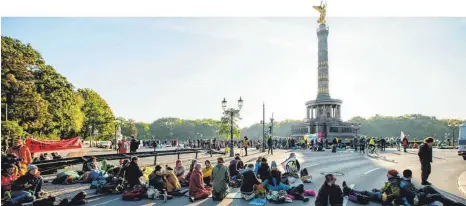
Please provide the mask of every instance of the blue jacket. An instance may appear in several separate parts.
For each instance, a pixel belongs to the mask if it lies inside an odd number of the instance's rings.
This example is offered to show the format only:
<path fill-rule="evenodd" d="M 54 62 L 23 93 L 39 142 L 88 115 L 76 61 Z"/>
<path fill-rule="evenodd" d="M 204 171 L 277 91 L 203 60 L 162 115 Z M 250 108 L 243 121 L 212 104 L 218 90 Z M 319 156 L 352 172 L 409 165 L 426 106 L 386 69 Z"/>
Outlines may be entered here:
<path fill-rule="evenodd" d="M 402 197 L 403 203 L 406 206 L 410 206 L 414 205 L 414 200 L 415 196 L 419 193 L 419 190 L 415 188 L 415 187 L 410 180 L 403 178 L 402 177 L 400 184 L 401 191 L 401 195 L 400 196 Z"/>

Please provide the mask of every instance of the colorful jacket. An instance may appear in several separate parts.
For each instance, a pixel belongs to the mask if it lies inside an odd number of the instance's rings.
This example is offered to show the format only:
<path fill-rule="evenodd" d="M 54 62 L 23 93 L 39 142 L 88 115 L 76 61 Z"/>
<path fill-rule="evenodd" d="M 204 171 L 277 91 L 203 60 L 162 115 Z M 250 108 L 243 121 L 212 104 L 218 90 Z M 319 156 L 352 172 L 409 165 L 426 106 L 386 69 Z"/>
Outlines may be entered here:
<path fill-rule="evenodd" d="M 387 199 L 396 199 L 394 198 L 400 197 L 400 184 L 401 180 L 400 177 L 396 176 L 394 177 L 390 177 L 388 180 L 388 182 L 386 182 L 380 191 L 382 192 L 380 193 L 386 193 L 387 197 Z"/>

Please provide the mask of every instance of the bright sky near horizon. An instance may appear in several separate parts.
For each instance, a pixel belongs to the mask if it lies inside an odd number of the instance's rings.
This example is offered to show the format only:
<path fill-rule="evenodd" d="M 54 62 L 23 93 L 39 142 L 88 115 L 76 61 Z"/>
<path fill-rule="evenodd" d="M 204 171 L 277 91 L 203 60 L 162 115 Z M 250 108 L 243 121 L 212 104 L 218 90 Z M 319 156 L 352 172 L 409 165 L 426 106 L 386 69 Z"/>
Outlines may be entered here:
<path fill-rule="evenodd" d="M 191 119 L 204 118 L 219 119 L 222 113 L 221 100 L 226 97 L 229 106 L 235 106 L 240 95 L 244 99 L 241 126 L 247 126 L 262 120 L 262 102 L 266 103 L 266 119 L 274 112 L 275 120 L 292 119 L 303 119 L 305 115 L 304 102 L 315 98 L 317 91 L 317 54 L 316 17 L 302 18 L 237 18 L 2 18 L 2 35 L 11 36 L 31 45 L 41 53 L 44 59 L 78 88 L 93 88 L 108 102 L 116 116 L 121 116 L 139 121 L 151 122 L 161 117 L 175 117 Z M 395 116 L 416 113 L 444 118 L 455 118 L 466 119 L 466 57 L 466 18 L 328 18 L 327 23 L 330 28 L 329 40 L 330 95 L 343 100 L 342 115 L 345 120 L 355 116 L 372 116 L 376 114 Z"/>

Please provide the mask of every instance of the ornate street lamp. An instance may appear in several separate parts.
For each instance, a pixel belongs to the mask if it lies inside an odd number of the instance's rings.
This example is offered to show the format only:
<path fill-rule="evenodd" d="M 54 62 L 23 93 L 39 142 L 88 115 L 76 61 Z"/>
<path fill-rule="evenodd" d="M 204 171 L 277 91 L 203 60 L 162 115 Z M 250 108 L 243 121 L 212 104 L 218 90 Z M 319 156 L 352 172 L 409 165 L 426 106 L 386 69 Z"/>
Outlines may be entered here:
<path fill-rule="evenodd" d="M 357 138 L 358 131 L 359 131 L 362 125 L 360 124 L 352 124 L 351 126 L 355 131 L 355 137 Z"/>
<path fill-rule="evenodd" d="M 238 108 L 237 110 L 233 108 L 227 109 L 227 102 L 225 97 L 221 103 L 222 103 L 222 107 L 224 111 L 225 112 L 229 115 L 230 119 L 230 157 L 234 157 L 233 134 L 234 124 L 233 120 L 236 113 L 237 115 L 241 109 L 243 105 L 243 101 L 241 97 L 240 97 L 238 101 Z"/>

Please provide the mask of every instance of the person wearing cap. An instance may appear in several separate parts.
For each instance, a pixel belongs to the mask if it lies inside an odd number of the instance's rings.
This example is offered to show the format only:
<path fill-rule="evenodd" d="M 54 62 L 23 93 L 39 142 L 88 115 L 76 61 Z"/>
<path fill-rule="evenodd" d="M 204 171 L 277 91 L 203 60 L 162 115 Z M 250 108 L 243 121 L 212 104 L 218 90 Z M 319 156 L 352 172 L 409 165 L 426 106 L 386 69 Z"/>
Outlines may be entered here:
<path fill-rule="evenodd" d="M 345 181 L 343 183 L 343 191 L 345 196 L 351 194 L 362 197 L 369 200 L 369 201 L 378 202 L 382 203 L 382 205 L 389 205 L 395 200 L 400 200 L 400 187 L 401 179 L 397 170 L 392 169 L 387 172 L 387 176 L 388 180 L 381 189 L 372 189 L 372 191 L 359 191 L 352 189 L 348 187 Z"/>
<path fill-rule="evenodd" d="M 24 198 L 27 198 L 38 199 L 46 195 L 46 193 L 41 191 L 42 183 L 43 185 L 43 180 L 41 176 L 37 166 L 33 165 L 28 165 L 26 175 L 21 176 L 13 182 L 11 195 L 13 196 L 12 201 L 12 203 L 18 202 Z"/>
<path fill-rule="evenodd" d="M 220 200 L 224 198 L 228 193 L 227 190 L 228 190 L 229 176 L 228 168 L 224 165 L 224 160 L 220 156 L 217 160 L 217 165 L 213 168 L 212 173 L 212 180 L 213 188 L 212 192 L 213 198 Z"/>
<path fill-rule="evenodd" d="M 401 190 L 403 205 L 407 206 L 420 205 L 428 205 L 433 202 L 438 201 L 442 203 L 443 205 L 447 205 L 464 206 L 464 204 L 456 202 L 446 197 L 440 193 L 430 186 L 426 186 L 418 190 L 411 181 L 412 177 L 412 171 L 408 169 L 403 171 L 403 177 L 401 180 Z"/>
<path fill-rule="evenodd" d="M 23 144 L 23 140 L 19 138 L 15 140 L 15 146 L 9 148 L 7 152 L 7 154 L 15 154 L 17 157 L 22 159 L 22 163 L 26 165 L 28 165 L 32 163 L 32 156 L 30 151 L 28 147 Z"/>
<path fill-rule="evenodd" d="M 421 165 L 421 176 L 422 180 L 421 184 L 424 185 L 431 185 L 431 183 L 427 181 L 428 178 L 431 172 L 432 152 L 432 147 L 434 140 L 432 137 L 429 137 L 424 140 L 424 142 L 420 147 L 418 153 Z"/>

